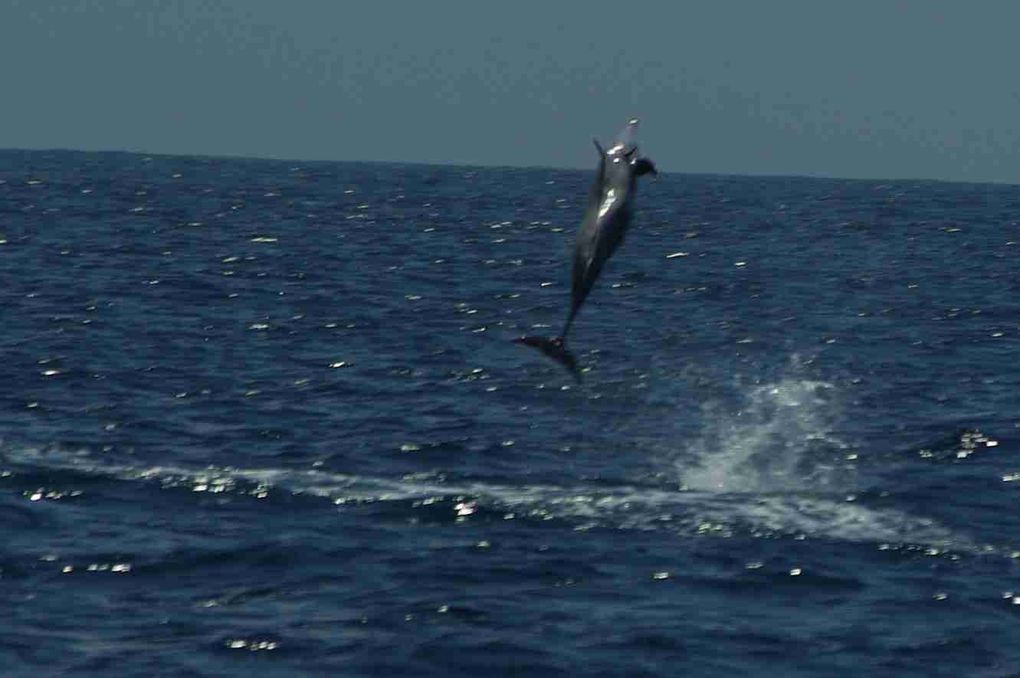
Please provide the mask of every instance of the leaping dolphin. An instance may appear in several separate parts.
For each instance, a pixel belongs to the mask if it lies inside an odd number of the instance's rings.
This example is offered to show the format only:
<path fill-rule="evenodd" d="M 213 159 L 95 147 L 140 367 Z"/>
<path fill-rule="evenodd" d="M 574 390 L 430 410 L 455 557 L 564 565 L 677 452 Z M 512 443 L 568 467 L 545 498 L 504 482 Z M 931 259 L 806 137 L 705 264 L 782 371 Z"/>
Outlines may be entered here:
<path fill-rule="evenodd" d="M 534 347 L 563 365 L 579 380 L 580 375 L 575 358 L 566 347 L 566 337 L 578 312 L 599 276 L 605 262 L 619 247 L 630 224 L 637 177 L 649 173 L 658 174 L 652 160 L 639 156 L 636 141 L 637 119 L 631 119 L 608 151 L 604 150 L 596 138 L 592 140 L 599 155 L 598 169 L 590 190 L 585 215 L 576 235 L 572 274 L 571 307 L 562 331 L 557 337 L 525 336 L 512 340 L 517 343 Z"/>

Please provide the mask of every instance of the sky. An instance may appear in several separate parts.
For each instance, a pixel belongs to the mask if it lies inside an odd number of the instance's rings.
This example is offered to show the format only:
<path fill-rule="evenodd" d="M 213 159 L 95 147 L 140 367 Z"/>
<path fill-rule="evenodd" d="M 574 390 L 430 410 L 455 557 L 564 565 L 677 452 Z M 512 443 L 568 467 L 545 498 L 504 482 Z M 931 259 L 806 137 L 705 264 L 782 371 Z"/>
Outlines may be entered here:
<path fill-rule="evenodd" d="M 359 161 L 366 160 L 510 166 L 593 167 L 592 136 L 610 139 L 629 117 L 641 117 L 641 149 L 665 172 L 937 179 L 1020 183 L 1020 40 L 1020 3 L 1013 0 L 837 0 L 510 1 L 408 0 L 0 0 L 0 148 L 52 148 Z"/>

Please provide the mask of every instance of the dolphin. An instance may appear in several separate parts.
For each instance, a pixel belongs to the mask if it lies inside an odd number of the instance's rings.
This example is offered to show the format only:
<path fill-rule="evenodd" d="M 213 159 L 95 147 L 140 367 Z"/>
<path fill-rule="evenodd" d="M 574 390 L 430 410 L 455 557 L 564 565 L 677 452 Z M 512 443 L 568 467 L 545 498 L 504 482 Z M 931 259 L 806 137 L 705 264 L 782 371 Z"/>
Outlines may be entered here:
<path fill-rule="evenodd" d="M 524 336 L 514 339 L 514 343 L 532 346 L 563 365 L 580 381 L 580 373 L 575 358 L 566 347 L 566 338 L 576 316 L 599 276 L 604 264 L 619 247 L 630 224 L 637 177 L 650 173 L 657 175 L 657 169 L 652 161 L 639 155 L 636 142 L 638 119 L 631 119 L 608 150 L 604 150 L 597 139 L 592 139 L 600 159 L 589 194 L 585 214 L 575 239 L 571 285 L 571 304 L 565 324 L 560 334 L 554 337 Z"/>

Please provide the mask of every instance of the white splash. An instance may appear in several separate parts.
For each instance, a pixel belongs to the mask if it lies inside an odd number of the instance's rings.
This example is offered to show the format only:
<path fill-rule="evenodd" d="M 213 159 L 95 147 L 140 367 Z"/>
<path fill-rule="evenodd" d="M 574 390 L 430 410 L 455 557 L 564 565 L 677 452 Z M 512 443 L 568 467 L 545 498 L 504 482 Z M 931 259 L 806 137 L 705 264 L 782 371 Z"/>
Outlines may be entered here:
<path fill-rule="evenodd" d="M 705 427 L 701 436 L 686 452 L 684 465 L 676 470 L 686 488 L 719 492 L 767 492 L 783 490 L 817 490 L 831 486 L 837 469 L 835 455 L 844 455 L 849 447 L 831 432 L 835 396 L 832 385 L 821 381 L 788 378 L 773 384 L 759 385 L 750 389 L 741 408 L 735 411 L 726 411 L 718 402 L 704 406 Z M 691 454 L 695 461 L 691 467 Z"/>

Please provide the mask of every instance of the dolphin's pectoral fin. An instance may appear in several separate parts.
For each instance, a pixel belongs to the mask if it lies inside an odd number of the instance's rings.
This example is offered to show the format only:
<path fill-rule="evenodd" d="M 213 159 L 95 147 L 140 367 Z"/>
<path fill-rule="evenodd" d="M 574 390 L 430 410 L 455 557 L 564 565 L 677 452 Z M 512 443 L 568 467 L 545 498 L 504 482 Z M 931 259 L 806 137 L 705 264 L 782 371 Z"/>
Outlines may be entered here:
<path fill-rule="evenodd" d="M 530 346 L 537 349 L 547 356 L 558 362 L 571 372 L 579 383 L 581 378 L 575 357 L 567 350 L 563 337 L 523 336 L 513 340 L 514 343 Z"/>
<path fill-rule="evenodd" d="M 592 141 L 600 156 L 604 156 L 605 152 L 603 148 L 600 144 L 597 138 L 592 137 Z"/>
<path fill-rule="evenodd" d="M 633 162 L 634 176 L 642 176 L 651 173 L 656 178 L 658 178 L 658 172 L 654 163 L 649 158 L 643 157 Z"/>

